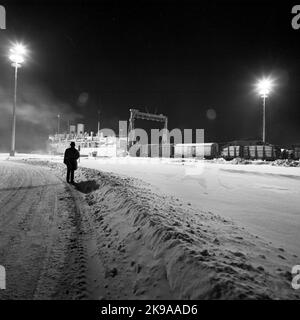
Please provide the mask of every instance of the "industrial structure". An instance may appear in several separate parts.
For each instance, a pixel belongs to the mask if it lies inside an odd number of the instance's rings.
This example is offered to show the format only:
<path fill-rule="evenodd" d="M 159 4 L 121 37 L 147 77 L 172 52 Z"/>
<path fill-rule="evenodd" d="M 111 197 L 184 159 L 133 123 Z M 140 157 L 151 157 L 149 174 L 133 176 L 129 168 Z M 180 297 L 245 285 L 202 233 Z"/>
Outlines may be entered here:
<path fill-rule="evenodd" d="M 295 145 L 288 148 L 282 148 L 256 140 L 238 140 L 226 143 L 170 143 L 168 135 L 168 120 L 167 116 L 160 114 L 158 115 L 139 111 L 138 109 L 130 109 L 129 126 L 128 131 L 121 134 L 104 136 L 102 131 L 99 128 L 99 119 L 98 122 L 98 131 L 96 135 L 94 132 L 86 133 L 84 124 L 70 125 L 68 133 L 58 133 L 49 137 L 49 153 L 62 154 L 69 147 L 71 140 L 75 142 L 80 151 L 81 156 L 108 157 L 121 157 L 125 156 L 146 157 L 163 157 L 213 159 L 221 157 L 227 160 L 231 160 L 235 158 L 271 160 L 280 159 L 300 159 L 300 145 Z M 154 121 L 163 123 L 162 136 L 162 141 L 155 144 L 141 143 L 137 136 L 135 124 L 135 119 Z"/>
<path fill-rule="evenodd" d="M 163 143 L 167 143 L 167 136 L 168 122 L 168 118 L 165 116 L 161 114 L 160 115 L 143 112 L 138 111 L 140 110 L 134 109 L 130 109 L 129 128 L 129 148 L 136 141 L 135 130 L 135 120 L 138 119 L 153 121 L 159 122 L 163 122 L 164 124 L 163 133 L 163 137 L 162 141 Z"/>

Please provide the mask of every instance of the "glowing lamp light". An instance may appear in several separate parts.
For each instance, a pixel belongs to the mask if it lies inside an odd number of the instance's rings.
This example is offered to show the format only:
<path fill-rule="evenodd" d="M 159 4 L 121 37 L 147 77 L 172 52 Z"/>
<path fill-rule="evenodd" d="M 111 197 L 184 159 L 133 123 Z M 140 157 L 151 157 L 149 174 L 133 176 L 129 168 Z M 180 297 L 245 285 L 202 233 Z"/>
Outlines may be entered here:
<path fill-rule="evenodd" d="M 9 53 L 9 59 L 13 62 L 13 66 L 15 66 L 20 67 L 23 62 L 25 61 L 25 57 L 27 53 L 26 47 L 22 44 L 20 43 L 16 43 L 10 48 Z"/>
<path fill-rule="evenodd" d="M 270 79 L 266 78 L 259 81 L 256 86 L 258 94 L 262 97 L 266 99 L 272 90 L 273 85 L 273 81 Z"/>

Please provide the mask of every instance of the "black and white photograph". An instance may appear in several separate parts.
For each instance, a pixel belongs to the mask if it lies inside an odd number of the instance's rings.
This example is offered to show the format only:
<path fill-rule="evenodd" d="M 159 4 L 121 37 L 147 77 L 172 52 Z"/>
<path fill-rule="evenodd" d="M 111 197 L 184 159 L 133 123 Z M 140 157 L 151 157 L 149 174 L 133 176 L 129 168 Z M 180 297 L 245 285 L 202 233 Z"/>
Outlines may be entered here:
<path fill-rule="evenodd" d="M 8 300 L 98 300 L 98 315 L 118 318 L 168 314 L 198 316 L 200 300 L 300 300 L 300 2 L 270 1 L 193 0 L 179 1 L 164 0 L 124 1 L 105 0 L 43 1 L 0 1 L 0 305 Z M 149 306 L 140 311 L 137 307 L 117 307 L 121 303 L 138 301 Z"/>

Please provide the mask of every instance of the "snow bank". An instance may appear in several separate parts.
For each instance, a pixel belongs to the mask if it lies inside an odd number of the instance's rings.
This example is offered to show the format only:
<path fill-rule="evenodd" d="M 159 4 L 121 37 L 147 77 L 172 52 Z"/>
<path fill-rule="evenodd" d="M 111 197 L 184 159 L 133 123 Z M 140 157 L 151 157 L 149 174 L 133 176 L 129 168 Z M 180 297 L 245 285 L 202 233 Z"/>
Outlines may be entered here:
<path fill-rule="evenodd" d="M 284 160 L 276 160 L 273 162 L 272 163 L 273 166 L 277 166 L 292 167 L 300 167 L 300 161 L 298 160 L 290 160 L 286 159 Z"/>
<path fill-rule="evenodd" d="M 242 164 L 241 165 L 268 165 L 275 166 L 294 167 L 300 167 L 300 161 L 298 160 L 284 159 L 278 159 L 273 161 L 257 160 L 252 160 L 239 158 L 235 158 L 229 161 L 224 160 L 226 159 L 221 158 L 219 159 L 215 159 L 211 162 L 218 163 L 228 163 L 236 165 Z"/>
<path fill-rule="evenodd" d="M 164 297 L 179 299 L 296 299 L 300 297 L 299 293 L 291 288 L 291 269 L 299 260 L 285 252 L 283 248 L 275 248 L 256 236 L 250 234 L 230 221 L 209 212 L 202 212 L 182 203 L 174 197 L 155 194 L 147 184 L 139 180 L 79 167 L 75 177 L 79 183 L 75 185 L 78 191 L 84 193 L 95 233 L 105 234 L 108 247 L 117 246 L 123 258 L 115 265 L 113 275 L 117 274 L 125 281 L 126 269 L 120 274 L 121 265 L 126 261 L 132 261 L 126 268 L 135 268 L 136 279 L 132 285 L 133 297 L 153 299 L 151 288 L 158 287 L 160 291 L 166 290 Z M 65 174 L 64 166 L 56 163 L 31 161 L 33 163 L 47 166 L 61 175 Z M 115 260 L 111 251 L 107 260 L 108 264 Z M 97 253 L 104 256 L 102 244 Z M 163 286 L 164 280 L 169 285 L 168 289 Z"/>

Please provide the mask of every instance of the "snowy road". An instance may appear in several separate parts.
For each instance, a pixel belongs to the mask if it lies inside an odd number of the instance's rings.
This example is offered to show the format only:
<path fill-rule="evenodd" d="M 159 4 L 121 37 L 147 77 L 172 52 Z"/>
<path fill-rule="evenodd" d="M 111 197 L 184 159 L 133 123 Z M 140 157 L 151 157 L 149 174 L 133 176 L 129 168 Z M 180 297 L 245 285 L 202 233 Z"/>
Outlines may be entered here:
<path fill-rule="evenodd" d="M 20 299 L 49 298 L 53 296 L 64 297 L 60 290 L 60 282 L 65 280 L 63 275 L 67 272 L 65 263 L 66 257 L 71 258 L 67 247 L 71 232 L 72 223 L 69 218 L 74 214 L 74 202 L 63 182 L 48 170 L 17 163 L 0 161 L 0 264 L 6 268 L 6 290 L 0 290 L 0 299 Z"/>
<path fill-rule="evenodd" d="M 152 185 L 156 191 L 172 195 L 205 211 L 209 211 L 231 219 L 251 232 L 264 238 L 278 247 L 283 247 L 289 251 L 300 256 L 300 168 L 273 167 L 266 165 L 239 165 L 207 163 L 203 165 L 193 163 L 185 164 L 160 161 L 156 159 L 129 159 L 105 160 L 81 159 L 81 166 L 112 172 L 142 179 Z"/>

